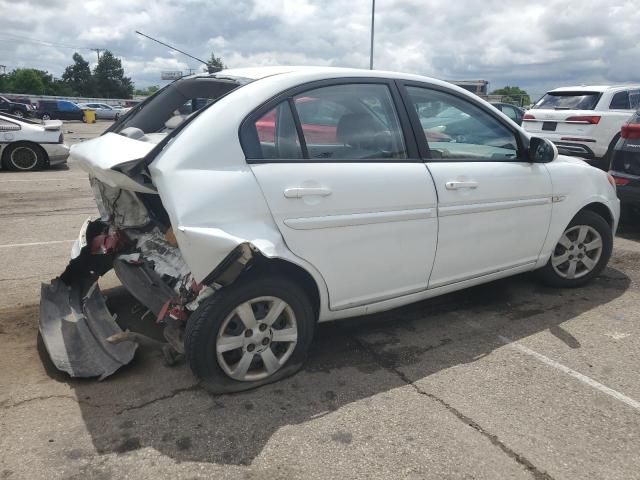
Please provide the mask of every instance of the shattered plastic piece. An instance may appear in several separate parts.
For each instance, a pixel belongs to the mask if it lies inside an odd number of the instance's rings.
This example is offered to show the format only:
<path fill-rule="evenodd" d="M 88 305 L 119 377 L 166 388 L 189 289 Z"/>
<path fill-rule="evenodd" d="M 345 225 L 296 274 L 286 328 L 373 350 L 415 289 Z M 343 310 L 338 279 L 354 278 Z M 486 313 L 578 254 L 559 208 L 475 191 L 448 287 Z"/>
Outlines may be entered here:
<path fill-rule="evenodd" d="M 106 305 L 105 300 L 95 282 L 84 296 L 79 285 L 69 286 L 59 279 L 54 279 L 50 285 L 42 284 L 41 290 L 40 319 L 39 329 L 50 357 L 56 367 L 74 377 L 98 377 L 102 380 L 133 359 L 138 344 L 131 342 L 125 342 L 114 344 L 108 342 L 107 338 L 122 332 Z"/>

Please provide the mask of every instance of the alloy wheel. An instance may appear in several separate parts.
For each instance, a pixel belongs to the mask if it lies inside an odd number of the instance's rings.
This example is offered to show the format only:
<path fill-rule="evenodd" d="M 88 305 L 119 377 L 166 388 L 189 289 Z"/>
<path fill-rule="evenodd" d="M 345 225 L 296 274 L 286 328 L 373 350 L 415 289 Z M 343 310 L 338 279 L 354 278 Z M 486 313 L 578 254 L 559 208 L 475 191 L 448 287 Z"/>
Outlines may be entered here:
<path fill-rule="evenodd" d="M 576 225 L 566 230 L 556 246 L 551 259 L 551 263 L 555 272 L 563 278 L 570 279 L 578 279 L 590 273 L 597 265 L 602 254 L 603 245 L 602 238 L 598 231 L 592 227 L 587 225 Z"/>
<path fill-rule="evenodd" d="M 237 306 L 224 320 L 218 332 L 215 345 L 218 364 L 229 377 L 241 381 L 257 381 L 271 376 L 285 364 L 293 352 L 298 341 L 298 335 L 296 317 L 290 305 L 278 297 L 265 296 L 249 300 Z"/>

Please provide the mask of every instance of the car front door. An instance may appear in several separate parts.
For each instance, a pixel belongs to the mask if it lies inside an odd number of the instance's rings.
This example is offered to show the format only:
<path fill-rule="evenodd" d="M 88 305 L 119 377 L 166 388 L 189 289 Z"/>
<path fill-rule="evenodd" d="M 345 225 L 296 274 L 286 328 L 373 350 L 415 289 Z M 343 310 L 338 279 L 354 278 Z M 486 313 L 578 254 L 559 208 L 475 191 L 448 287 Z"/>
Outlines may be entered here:
<path fill-rule="evenodd" d="M 8 112 L 9 110 L 9 102 L 2 98 L 0 98 L 0 112 Z"/>
<path fill-rule="evenodd" d="M 242 136 L 249 163 L 260 184 L 274 218 L 290 250 L 313 265 L 324 277 L 329 294 L 330 308 L 335 310 L 376 302 L 426 289 L 435 254 L 437 235 L 436 205 L 437 199 L 434 185 L 419 154 L 410 130 L 406 112 L 395 108 L 399 99 L 395 84 L 382 80 L 355 79 L 351 82 L 342 81 L 324 82 L 299 88 L 263 107 L 245 125 Z"/>
<path fill-rule="evenodd" d="M 550 176 L 544 164 L 529 163 L 520 134 L 487 108 L 455 92 L 419 84 L 403 84 L 402 93 L 414 124 L 419 147 L 425 157 L 438 194 L 438 249 L 429 284 L 433 288 L 472 279 L 499 272 L 525 270 L 532 267 L 538 258 L 549 228 L 551 216 L 552 188 Z M 449 112 L 445 120 L 435 120 L 442 111 Z"/>

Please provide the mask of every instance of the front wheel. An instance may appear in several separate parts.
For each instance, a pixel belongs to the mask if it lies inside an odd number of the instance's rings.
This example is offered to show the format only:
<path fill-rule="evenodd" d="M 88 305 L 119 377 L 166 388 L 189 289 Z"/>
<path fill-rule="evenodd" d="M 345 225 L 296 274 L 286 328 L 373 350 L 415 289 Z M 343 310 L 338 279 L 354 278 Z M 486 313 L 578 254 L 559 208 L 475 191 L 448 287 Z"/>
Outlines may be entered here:
<path fill-rule="evenodd" d="M 576 287 L 584 285 L 601 272 L 607 264 L 611 255 L 613 243 L 613 234 L 610 226 L 601 216 L 591 211 L 585 210 L 578 213 L 570 223 L 559 240 L 548 262 L 539 272 L 541 279 L 547 284 L 557 287 Z"/>
<path fill-rule="evenodd" d="M 15 110 L 11 112 L 12 115 L 16 117 L 22 118 L 24 117 L 24 113 L 20 110 Z"/>
<path fill-rule="evenodd" d="M 308 295 L 296 284 L 281 276 L 253 276 L 224 288 L 205 300 L 188 320 L 185 336 L 185 355 L 194 374 L 202 380 L 203 386 L 213 393 L 226 393 L 245 390 L 276 381 L 294 373 L 302 366 L 310 346 L 316 321 Z"/>

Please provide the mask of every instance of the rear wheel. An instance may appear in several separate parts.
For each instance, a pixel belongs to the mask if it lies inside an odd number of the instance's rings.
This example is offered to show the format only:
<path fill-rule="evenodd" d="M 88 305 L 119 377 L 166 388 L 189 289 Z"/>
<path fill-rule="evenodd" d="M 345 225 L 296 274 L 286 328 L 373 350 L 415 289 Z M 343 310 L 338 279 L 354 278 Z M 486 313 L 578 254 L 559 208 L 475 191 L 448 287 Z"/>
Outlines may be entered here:
<path fill-rule="evenodd" d="M 51 115 L 48 113 L 44 113 L 41 117 L 41 119 L 46 121 L 51 119 Z"/>
<path fill-rule="evenodd" d="M 5 150 L 2 157 L 2 162 L 5 168 L 16 171 L 31 171 L 43 168 L 46 162 L 45 155 L 42 149 L 37 145 L 29 143 L 16 143 L 8 146 Z"/>
<path fill-rule="evenodd" d="M 24 113 L 20 110 L 14 110 L 10 113 L 13 115 L 17 117 L 22 118 L 24 117 Z"/>
<path fill-rule="evenodd" d="M 253 276 L 226 287 L 207 299 L 193 314 L 188 322 L 185 334 L 185 355 L 194 374 L 201 379 L 204 387 L 215 393 L 223 393 L 246 390 L 284 378 L 296 372 L 305 360 L 312 338 L 315 325 L 315 317 L 308 296 L 299 286 L 280 276 L 259 277 Z"/>
<path fill-rule="evenodd" d="M 584 285 L 601 272 L 607 264 L 612 253 L 613 237 L 611 227 L 601 216 L 591 211 L 585 210 L 578 213 L 567 227 L 556 245 L 548 262 L 539 272 L 541 279 L 549 285 L 559 287 L 576 287 Z"/>

